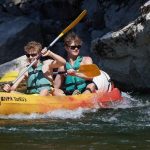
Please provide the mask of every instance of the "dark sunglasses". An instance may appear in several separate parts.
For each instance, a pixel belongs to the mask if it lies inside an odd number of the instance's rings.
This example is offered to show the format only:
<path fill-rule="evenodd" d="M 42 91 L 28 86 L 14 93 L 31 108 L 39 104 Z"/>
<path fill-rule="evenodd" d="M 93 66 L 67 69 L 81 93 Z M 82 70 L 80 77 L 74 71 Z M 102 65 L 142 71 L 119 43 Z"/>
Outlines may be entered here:
<path fill-rule="evenodd" d="M 74 50 L 75 48 L 80 49 L 81 47 L 81 45 L 77 45 L 73 46 L 67 46 L 71 49 Z"/>
<path fill-rule="evenodd" d="M 25 55 L 29 58 L 30 56 L 34 57 L 37 56 L 37 53 L 30 54 L 26 53 Z"/>

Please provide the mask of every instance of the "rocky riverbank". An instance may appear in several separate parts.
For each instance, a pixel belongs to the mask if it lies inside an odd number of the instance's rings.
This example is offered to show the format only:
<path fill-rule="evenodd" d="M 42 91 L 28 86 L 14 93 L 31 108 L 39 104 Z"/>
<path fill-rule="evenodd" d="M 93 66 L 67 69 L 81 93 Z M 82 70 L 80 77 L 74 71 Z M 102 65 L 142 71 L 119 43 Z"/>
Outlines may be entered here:
<path fill-rule="evenodd" d="M 0 5 L 0 51 L 1 49 L 0 58 L 0 62 L 1 64 L 12 60 L 23 55 L 23 47 L 28 41 L 35 40 L 43 43 L 43 47 L 47 45 L 54 40 L 55 37 L 81 13 L 83 9 L 88 9 L 88 15 L 73 29 L 84 39 L 84 44 L 80 54 L 89 55 L 93 57 L 95 63 L 99 65 L 99 67 L 107 72 L 111 75 L 113 81 L 123 90 L 133 91 L 134 90 L 142 91 L 150 89 L 150 79 L 149 75 L 150 69 L 149 64 L 150 48 L 150 1 L 146 0 L 122 0 L 81 0 L 83 1 L 75 0 L 1 0 Z M 64 55 L 62 40 L 60 40 L 53 48 L 53 50 L 62 55 Z M 4 70 L 7 70 L 6 66 Z"/>

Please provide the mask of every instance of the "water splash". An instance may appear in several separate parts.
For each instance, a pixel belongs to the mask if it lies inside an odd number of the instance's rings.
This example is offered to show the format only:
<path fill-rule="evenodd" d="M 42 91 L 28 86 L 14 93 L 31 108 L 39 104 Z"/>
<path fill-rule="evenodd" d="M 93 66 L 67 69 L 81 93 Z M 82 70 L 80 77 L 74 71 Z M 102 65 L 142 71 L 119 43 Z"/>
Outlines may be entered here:
<path fill-rule="evenodd" d="M 133 96 L 129 93 L 122 92 L 122 95 L 123 99 L 120 104 L 119 104 L 115 107 L 113 108 L 120 108 L 125 109 L 129 108 L 142 107 L 149 106 L 150 105 L 150 101 L 146 100 L 148 101 L 144 101 L 134 96 Z"/>
<path fill-rule="evenodd" d="M 4 115 L 0 115 L 0 119 L 4 119 L 7 120 L 11 119 L 18 120 L 29 120 L 46 119 L 56 119 L 60 120 L 71 119 L 75 120 L 77 119 L 84 118 L 90 113 L 94 113 L 101 109 L 97 108 L 98 109 L 87 109 L 79 108 L 75 110 L 67 110 L 63 109 L 57 110 L 43 114 L 34 113 L 30 114 L 22 114 Z M 123 92 L 122 93 L 123 100 L 121 102 L 113 103 L 112 102 L 111 107 L 107 108 L 110 109 L 110 113 L 112 113 L 114 109 L 115 110 L 119 109 L 123 110 L 137 108 L 141 109 L 150 105 L 150 101 L 148 100 L 144 101 L 139 98 L 133 97 L 131 94 Z M 104 110 L 102 116 L 106 113 L 106 116 L 104 116 L 104 120 L 103 121 L 107 118 L 108 120 L 109 113 L 104 109 L 101 110 Z M 109 118 L 110 122 L 112 121 L 113 122 L 118 120 L 114 116 Z M 147 108 L 145 111 L 142 111 L 143 114 L 144 112 L 149 116 L 150 116 L 150 112 Z"/>
<path fill-rule="evenodd" d="M 26 120 L 41 119 L 49 119 L 47 118 L 54 119 L 79 119 L 83 117 L 84 117 L 85 113 L 88 113 L 97 111 L 97 109 L 87 109 L 79 108 L 75 110 L 67 110 L 63 109 L 57 110 L 43 114 L 34 113 L 30 114 L 20 114 L 4 115 L 0 115 L 0 119 L 9 119 L 22 120 Z"/>

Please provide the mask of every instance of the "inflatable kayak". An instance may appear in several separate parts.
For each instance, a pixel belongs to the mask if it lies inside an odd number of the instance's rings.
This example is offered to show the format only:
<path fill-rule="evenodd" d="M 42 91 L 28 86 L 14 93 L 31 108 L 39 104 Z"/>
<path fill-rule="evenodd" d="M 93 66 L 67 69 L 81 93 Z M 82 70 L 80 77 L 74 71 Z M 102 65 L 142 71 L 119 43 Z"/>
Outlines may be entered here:
<path fill-rule="evenodd" d="M 45 113 L 56 110 L 61 109 L 74 110 L 78 108 L 97 108 L 106 107 L 110 105 L 111 103 L 116 102 L 120 102 L 122 98 L 121 95 L 120 91 L 116 88 L 114 88 L 111 92 L 105 93 L 101 93 L 97 92 L 97 93 L 85 94 L 66 96 L 39 96 L 22 94 L 12 93 L 0 92 L 0 114 L 5 115 L 23 113 L 23 114 L 38 113 Z"/>

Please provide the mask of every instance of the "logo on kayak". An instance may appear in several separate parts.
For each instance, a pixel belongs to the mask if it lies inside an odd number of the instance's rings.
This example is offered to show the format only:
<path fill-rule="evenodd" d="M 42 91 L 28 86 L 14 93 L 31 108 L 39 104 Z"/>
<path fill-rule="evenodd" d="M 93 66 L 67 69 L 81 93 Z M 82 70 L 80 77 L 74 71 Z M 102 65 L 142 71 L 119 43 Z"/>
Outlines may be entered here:
<path fill-rule="evenodd" d="M 15 101 L 26 102 L 28 100 L 26 98 L 22 97 L 0 97 L 0 100 L 3 101 Z"/>

